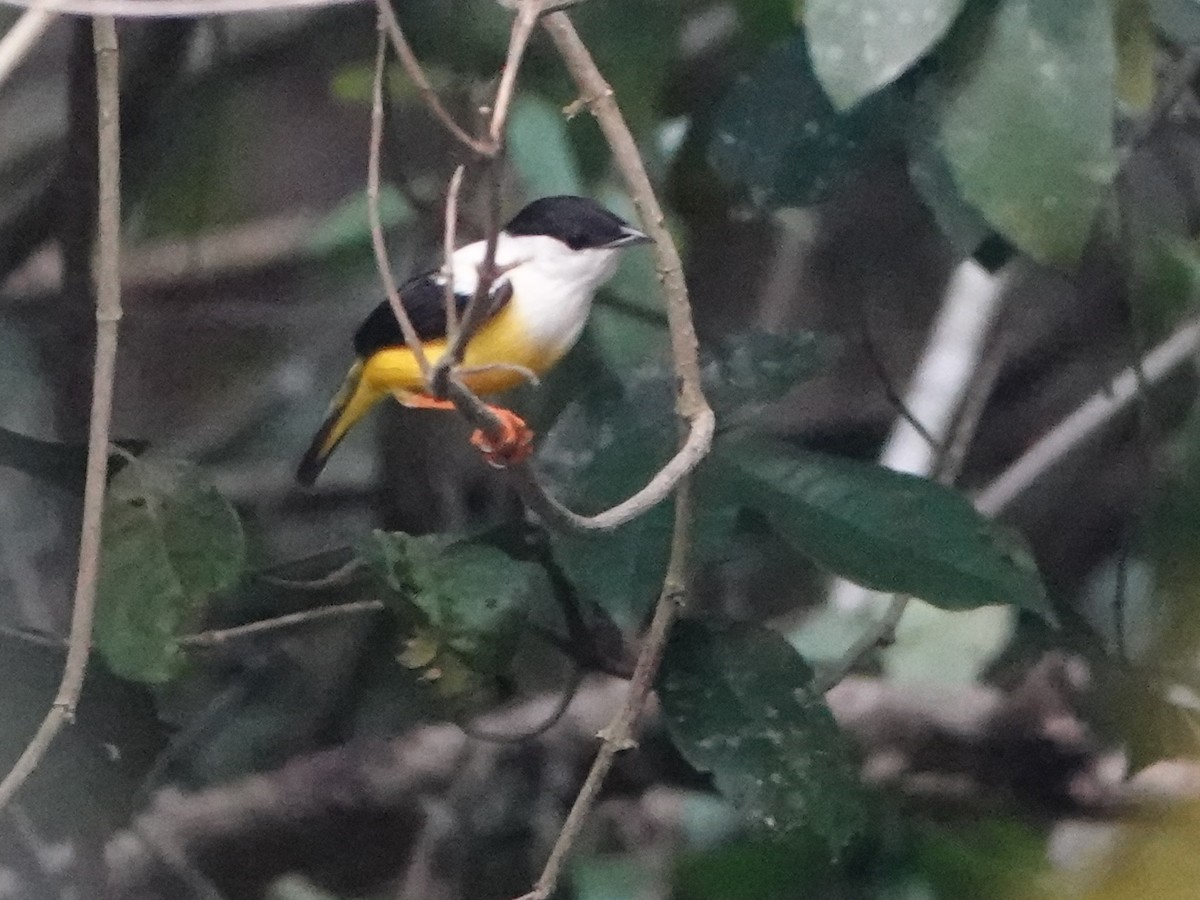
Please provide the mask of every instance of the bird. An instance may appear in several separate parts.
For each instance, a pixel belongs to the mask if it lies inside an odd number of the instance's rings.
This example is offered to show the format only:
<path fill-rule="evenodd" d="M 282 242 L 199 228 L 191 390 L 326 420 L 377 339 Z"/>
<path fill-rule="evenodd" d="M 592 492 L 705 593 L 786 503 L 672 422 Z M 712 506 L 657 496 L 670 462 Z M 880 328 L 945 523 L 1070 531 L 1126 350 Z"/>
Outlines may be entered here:
<path fill-rule="evenodd" d="M 595 293 L 616 271 L 621 250 L 653 240 L 595 201 L 581 196 L 563 195 L 538 198 L 520 210 L 497 235 L 493 270 L 499 272 L 484 299 L 485 315 L 466 346 L 460 371 L 465 385 L 478 395 L 496 394 L 516 386 L 526 379 L 525 370 L 540 376 L 554 366 L 576 342 L 586 323 Z M 453 403 L 428 395 L 415 355 L 408 349 L 390 303 L 385 299 L 367 316 L 353 337 L 355 360 L 298 467 L 295 478 L 303 486 L 312 486 L 338 444 L 361 417 L 389 395 L 408 408 L 453 409 Z M 435 362 L 447 347 L 446 278 L 442 270 L 431 270 L 407 280 L 398 291 L 427 358 Z M 477 430 L 471 439 L 493 465 L 503 466 L 525 459 L 532 450 L 532 433 L 513 411 L 490 405 L 501 424 L 502 438 L 496 442 Z M 453 251 L 449 267 L 456 308 L 461 316 L 478 285 L 480 268 L 486 259 L 487 242 L 482 239 Z"/>

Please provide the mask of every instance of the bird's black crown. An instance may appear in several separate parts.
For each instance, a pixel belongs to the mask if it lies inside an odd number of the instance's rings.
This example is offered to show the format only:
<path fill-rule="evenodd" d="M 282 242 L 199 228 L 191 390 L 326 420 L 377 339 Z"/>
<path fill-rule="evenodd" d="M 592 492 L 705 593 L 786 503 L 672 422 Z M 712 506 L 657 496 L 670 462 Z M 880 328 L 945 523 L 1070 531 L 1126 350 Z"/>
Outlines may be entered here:
<path fill-rule="evenodd" d="M 636 242 L 644 238 L 621 218 L 589 198 L 564 195 L 539 198 L 527 205 L 506 225 L 505 231 L 514 236 L 548 236 L 558 240 L 575 250 L 616 247 Z"/>

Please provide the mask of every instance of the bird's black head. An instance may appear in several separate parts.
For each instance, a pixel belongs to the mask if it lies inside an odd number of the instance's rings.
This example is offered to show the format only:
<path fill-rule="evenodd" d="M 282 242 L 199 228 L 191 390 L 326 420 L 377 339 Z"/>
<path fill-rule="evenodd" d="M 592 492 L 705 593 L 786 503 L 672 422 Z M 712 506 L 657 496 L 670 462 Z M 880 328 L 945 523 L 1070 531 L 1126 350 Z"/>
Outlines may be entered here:
<path fill-rule="evenodd" d="M 613 249 L 651 241 L 647 236 L 628 225 L 624 220 L 590 199 L 577 196 L 564 195 L 539 198 L 527 205 L 503 229 L 512 236 L 548 236 L 561 242 L 573 250 L 596 249 Z"/>

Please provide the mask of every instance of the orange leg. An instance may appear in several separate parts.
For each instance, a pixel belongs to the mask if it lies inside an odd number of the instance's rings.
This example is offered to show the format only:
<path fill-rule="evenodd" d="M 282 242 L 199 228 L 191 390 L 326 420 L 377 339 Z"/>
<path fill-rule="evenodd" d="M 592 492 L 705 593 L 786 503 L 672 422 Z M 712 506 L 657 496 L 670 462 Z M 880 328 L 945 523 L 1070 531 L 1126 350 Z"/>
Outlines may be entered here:
<path fill-rule="evenodd" d="M 532 455 L 534 433 L 519 416 L 507 409 L 489 405 L 489 409 L 501 420 L 501 433 L 497 441 L 479 428 L 471 436 L 471 443 L 482 452 L 485 460 L 494 467 L 501 468 L 522 462 Z"/>
<path fill-rule="evenodd" d="M 497 438 L 492 438 L 481 429 L 476 429 L 470 439 L 472 445 L 479 449 L 487 462 L 498 469 L 524 461 L 532 454 L 534 433 L 519 416 L 505 408 L 489 405 L 489 409 L 500 419 L 501 429 Z M 452 401 L 441 400 L 418 394 L 411 394 L 403 397 L 401 403 L 412 408 L 450 410 L 455 408 Z"/>

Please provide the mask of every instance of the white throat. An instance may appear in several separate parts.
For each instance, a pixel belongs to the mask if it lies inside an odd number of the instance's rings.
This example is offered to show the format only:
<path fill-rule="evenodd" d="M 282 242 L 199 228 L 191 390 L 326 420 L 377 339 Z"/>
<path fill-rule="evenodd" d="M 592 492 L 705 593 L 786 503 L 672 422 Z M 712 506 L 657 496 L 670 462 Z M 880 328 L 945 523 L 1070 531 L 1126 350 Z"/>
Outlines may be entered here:
<path fill-rule="evenodd" d="M 612 249 L 573 250 L 556 239 L 542 236 L 510 236 L 502 232 L 497 242 L 495 261 L 499 268 L 513 267 L 503 275 L 513 286 L 513 310 L 522 318 L 524 329 L 544 351 L 555 356 L 565 353 L 577 340 L 586 322 L 595 291 L 611 277 L 617 268 L 619 251 Z M 453 256 L 455 290 L 461 293 L 472 293 L 478 281 L 478 268 L 485 256 L 486 244 L 481 241 L 460 248 Z"/>

